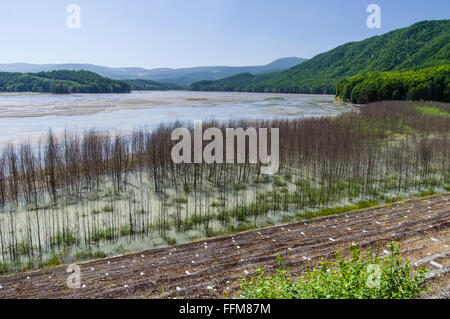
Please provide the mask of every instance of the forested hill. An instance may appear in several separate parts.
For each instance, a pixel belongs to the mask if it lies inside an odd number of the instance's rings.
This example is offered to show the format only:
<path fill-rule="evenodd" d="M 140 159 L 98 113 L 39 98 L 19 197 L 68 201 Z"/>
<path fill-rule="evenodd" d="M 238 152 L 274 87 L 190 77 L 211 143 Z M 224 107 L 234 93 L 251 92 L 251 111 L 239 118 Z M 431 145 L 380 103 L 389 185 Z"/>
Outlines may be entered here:
<path fill-rule="evenodd" d="M 73 93 L 129 93 L 131 89 L 129 84 L 103 77 L 95 73 L 87 71 L 80 71 L 60 70 L 59 71 L 32 73 L 14 73 L 0 72 L 0 92 L 41 92 L 62 94 Z"/>
<path fill-rule="evenodd" d="M 150 80 L 136 79 L 133 79 L 129 80 L 122 80 L 122 82 L 124 82 L 130 85 L 132 90 L 143 91 L 151 91 L 156 90 L 160 91 L 173 90 L 182 90 L 186 88 L 183 86 L 171 83 L 162 83 Z"/>
<path fill-rule="evenodd" d="M 382 71 L 397 71 L 423 68 L 448 63 L 450 59 L 450 20 L 442 20 L 440 21 L 426 21 L 415 24 L 407 28 L 396 30 L 383 35 L 370 38 L 360 42 L 349 43 L 317 56 L 275 77 L 256 84 L 253 88 L 259 90 L 266 89 L 287 92 L 318 93 L 335 93 L 336 84 L 340 79 L 365 72 Z"/>
<path fill-rule="evenodd" d="M 272 72 L 274 73 L 269 73 L 257 75 L 254 75 L 250 73 L 243 73 L 232 76 L 227 78 L 214 81 L 201 81 L 194 83 L 189 86 L 189 90 L 196 91 L 244 91 L 246 86 L 265 80 L 279 74 L 281 72 Z"/>
<path fill-rule="evenodd" d="M 310 93 L 322 93 L 335 94 L 337 83 L 342 79 L 362 73 L 378 71 L 395 71 L 414 70 L 450 63 L 450 20 L 436 20 L 434 21 L 423 21 L 406 28 L 396 30 L 358 42 L 351 42 L 319 55 L 279 74 L 258 82 L 236 86 L 233 90 L 259 92 Z"/>
<path fill-rule="evenodd" d="M 366 73 L 357 75 L 339 82 L 337 86 L 337 96 L 342 100 L 362 104 L 375 101 L 390 100 L 429 100 L 446 102 L 450 102 L 450 65 L 441 65 L 443 66 L 431 67 L 416 71 L 401 71 L 379 72 Z"/>

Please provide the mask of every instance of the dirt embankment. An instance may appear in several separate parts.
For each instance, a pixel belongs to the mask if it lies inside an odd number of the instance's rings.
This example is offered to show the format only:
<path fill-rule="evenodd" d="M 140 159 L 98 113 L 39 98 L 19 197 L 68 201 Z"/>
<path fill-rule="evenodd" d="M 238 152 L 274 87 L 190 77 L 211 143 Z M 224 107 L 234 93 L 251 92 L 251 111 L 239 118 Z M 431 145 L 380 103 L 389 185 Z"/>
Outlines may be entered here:
<path fill-rule="evenodd" d="M 332 258 L 335 251 L 340 250 L 347 254 L 351 243 L 364 250 L 374 247 L 382 247 L 393 240 L 400 242 L 403 255 L 416 266 L 424 266 L 432 271 L 428 274 L 430 292 L 426 297 L 450 298 L 450 284 L 450 194 L 408 201 L 387 206 L 299 222 L 294 224 L 277 226 L 203 241 L 88 262 L 81 264 L 81 289 L 68 289 L 66 267 L 0 277 L 0 298 L 198 298 L 224 297 L 223 291 L 228 290 L 232 296 L 238 290 L 240 276 L 254 273 L 259 265 L 269 272 L 276 267 L 276 253 L 280 254 L 294 274 L 300 274 L 306 266 L 316 265 L 321 258 Z"/>

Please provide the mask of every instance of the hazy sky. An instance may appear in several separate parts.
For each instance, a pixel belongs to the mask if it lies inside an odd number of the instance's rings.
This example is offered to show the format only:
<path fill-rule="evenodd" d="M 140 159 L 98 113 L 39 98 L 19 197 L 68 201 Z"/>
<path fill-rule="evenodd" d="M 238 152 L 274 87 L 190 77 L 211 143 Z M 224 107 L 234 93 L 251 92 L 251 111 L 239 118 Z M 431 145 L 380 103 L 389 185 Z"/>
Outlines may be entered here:
<path fill-rule="evenodd" d="M 423 20 L 450 18 L 450 0 L 442 0 L 272 0 L 69 0 L 0 0 L 0 63 L 26 62 L 31 63 L 90 63 L 109 66 L 137 66 L 149 68 L 162 67 L 185 67 L 205 65 L 261 65 L 281 57 L 294 56 L 308 58 L 347 42 L 360 40 Z M 373 2 L 381 6 L 382 29 L 369 29 L 366 25 L 366 7 Z M 68 4 L 78 4 L 81 9 L 81 29 L 69 29 L 66 24 L 68 15 L 66 11 Z"/>

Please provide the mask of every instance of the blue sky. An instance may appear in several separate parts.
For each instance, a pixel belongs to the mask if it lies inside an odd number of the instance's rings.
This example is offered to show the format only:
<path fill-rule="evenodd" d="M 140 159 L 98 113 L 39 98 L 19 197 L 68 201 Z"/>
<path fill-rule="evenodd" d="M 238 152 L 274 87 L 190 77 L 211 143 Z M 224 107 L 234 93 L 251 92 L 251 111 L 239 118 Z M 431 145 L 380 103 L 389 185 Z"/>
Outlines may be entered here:
<path fill-rule="evenodd" d="M 100 0 L 0 0 L 0 63 L 26 62 L 31 63 L 90 63 L 109 66 L 137 66 L 149 68 L 164 67 L 185 67 L 205 65 L 261 65 L 281 57 L 294 56 L 309 58 L 347 42 L 359 40 L 410 25 L 421 20 L 450 19 L 450 1 L 446 0 L 310 0 Z M 369 29 L 366 25 L 366 7 L 373 2 L 381 6 L 382 29 Z M 70 29 L 66 26 L 67 6 L 73 3 L 81 7 L 81 29 Z"/>

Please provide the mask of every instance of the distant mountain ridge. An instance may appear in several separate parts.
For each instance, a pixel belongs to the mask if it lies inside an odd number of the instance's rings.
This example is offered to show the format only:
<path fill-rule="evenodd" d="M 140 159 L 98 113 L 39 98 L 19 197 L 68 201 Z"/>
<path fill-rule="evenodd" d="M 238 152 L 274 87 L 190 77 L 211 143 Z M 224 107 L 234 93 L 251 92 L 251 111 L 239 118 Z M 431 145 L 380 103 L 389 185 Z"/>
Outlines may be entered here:
<path fill-rule="evenodd" d="M 307 60 L 294 57 L 289 57 L 276 60 L 266 65 L 260 66 L 244 66 L 240 67 L 220 66 L 210 66 L 186 68 L 174 69 L 167 68 L 147 69 L 135 67 L 113 68 L 89 64 L 32 64 L 22 63 L 0 64 L 0 72 L 11 72 L 30 73 L 45 72 L 59 70 L 72 70 L 76 71 L 83 70 L 93 72 L 105 77 L 117 80 L 127 80 L 134 79 L 149 80 L 186 86 L 192 83 L 203 80 L 217 80 L 241 73 L 248 72 L 254 74 L 259 74 L 271 72 L 284 71 Z"/>

